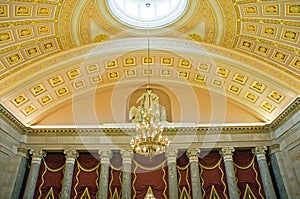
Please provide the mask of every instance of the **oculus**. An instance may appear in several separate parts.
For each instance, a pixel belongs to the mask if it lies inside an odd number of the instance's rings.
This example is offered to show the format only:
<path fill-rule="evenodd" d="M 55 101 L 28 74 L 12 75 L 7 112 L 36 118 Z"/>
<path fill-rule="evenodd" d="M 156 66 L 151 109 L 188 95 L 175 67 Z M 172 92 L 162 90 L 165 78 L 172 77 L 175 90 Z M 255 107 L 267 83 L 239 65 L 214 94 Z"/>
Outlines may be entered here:
<path fill-rule="evenodd" d="M 188 0 L 107 0 L 107 6 L 112 15 L 119 21 L 128 26 L 141 29 L 158 28 L 164 27 L 171 24 L 180 18 L 185 12 L 187 10 Z"/>

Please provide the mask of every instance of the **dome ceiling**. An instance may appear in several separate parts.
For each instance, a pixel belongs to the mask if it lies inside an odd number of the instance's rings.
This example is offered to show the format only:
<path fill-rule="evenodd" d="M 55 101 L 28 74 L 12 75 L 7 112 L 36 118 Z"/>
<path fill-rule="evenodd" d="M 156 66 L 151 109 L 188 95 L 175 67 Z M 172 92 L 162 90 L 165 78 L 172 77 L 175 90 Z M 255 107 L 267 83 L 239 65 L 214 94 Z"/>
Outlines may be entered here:
<path fill-rule="evenodd" d="M 0 1 L 0 92 L 1 104 L 26 125 L 51 124 L 48 118 L 58 116 L 65 105 L 74 103 L 75 98 L 80 101 L 87 96 L 94 96 L 92 103 L 106 103 L 105 99 L 112 102 L 112 96 L 102 99 L 101 95 L 110 89 L 110 93 L 119 93 L 124 101 L 128 100 L 133 92 L 147 83 L 147 63 L 151 65 L 151 80 L 157 89 L 175 96 L 171 103 L 181 105 L 180 88 L 190 88 L 191 100 L 206 102 L 215 103 L 211 96 L 217 95 L 217 101 L 224 99 L 224 107 L 236 106 L 241 110 L 236 112 L 219 108 L 226 116 L 223 122 L 251 122 L 270 123 L 300 95 L 300 60 L 299 51 L 300 3 L 295 1 L 266 1 L 190 0 L 186 11 L 181 18 L 163 28 L 157 28 L 149 30 L 135 29 L 120 22 L 110 13 L 105 1 L 67 0 L 49 0 L 47 1 Z M 243 113 L 253 119 L 237 121 L 234 115 Z M 211 108 L 205 112 L 203 107 L 199 105 L 197 109 L 202 114 L 215 111 Z M 148 46 L 151 50 L 150 60 L 146 60 Z M 190 120 L 201 123 L 201 119 Z M 119 122 L 115 121 L 102 119 L 106 122 Z M 121 112 L 127 112 L 125 105 Z M 100 109 L 95 114 L 103 114 Z M 70 119 L 72 111 L 67 112 Z M 213 120 L 204 119 L 208 123 Z M 192 114 L 191 109 L 187 113 Z"/>

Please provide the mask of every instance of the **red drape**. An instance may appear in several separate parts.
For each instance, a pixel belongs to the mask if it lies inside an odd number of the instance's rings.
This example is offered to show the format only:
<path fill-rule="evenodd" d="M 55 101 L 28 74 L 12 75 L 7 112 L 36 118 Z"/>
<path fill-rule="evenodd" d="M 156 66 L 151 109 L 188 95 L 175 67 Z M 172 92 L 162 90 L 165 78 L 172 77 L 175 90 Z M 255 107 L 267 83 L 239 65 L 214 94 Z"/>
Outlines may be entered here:
<path fill-rule="evenodd" d="M 81 197 L 86 189 L 87 187 L 90 196 L 92 199 L 96 199 L 97 197 L 100 166 L 100 162 L 98 158 L 98 153 L 80 153 L 78 158 L 76 160 L 73 176 L 72 186 L 71 197 L 72 199 L 79 198 Z"/>
<path fill-rule="evenodd" d="M 177 174 L 178 180 L 179 196 L 180 196 L 183 190 L 186 189 L 187 194 L 192 197 L 191 188 L 191 180 L 189 164 L 189 159 L 186 155 L 186 153 L 183 153 L 177 160 Z"/>
<path fill-rule="evenodd" d="M 120 152 L 113 152 L 113 154 L 110 162 L 111 166 L 109 170 L 109 188 L 108 199 L 112 198 L 112 197 L 114 194 L 116 190 L 118 195 L 121 199 L 121 178 L 122 178 L 121 174 L 122 174 L 121 170 L 122 164 L 122 160 Z"/>
<path fill-rule="evenodd" d="M 55 199 L 57 198 L 58 199 L 61 191 L 62 185 L 61 183 L 63 179 L 63 175 L 65 163 L 65 157 L 63 153 L 47 153 L 47 155 L 42 161 L 40 168 L 37 182 L 35 191 L 34 198 L 45 198 L 51 189 L 52 189 L 53 194 Z"/>
<path fill-rule="evenodd" d="M 144 199 L 147 192 L 149 186 L 151 187 L 154 195 L 157 199 L 168 199 L 167 174 L 167 170 L 165 167 L 165 158 L 164 154 L 158 155 L 151 159 L 144 157 L 145 156 L 135 154 L 132 166 L 133 171 L 132 176 L 132 198 L 139 199 Z"/>
<path fill-rule="evenodd" d="M 264 198 L 265 198 L 265 194 L 263 188 L 259 170 L 257 161 L 256 160 L 255 156 L 252 152 L 251 150 L 238 150 L 234 152 L 234 154 L 233 159 L 235 164 L 237 183 L 240 193 L 242 199 L 244 195 L 246 190 L 247 184 L 255 196 L 257 199 Z"/>
<path fill-rule="evenodd" d="M 224 164 L 222 158 L 217 151 L 213 151 L 209 152 L 201 152 L 199 161 L 201 170 L 200 173 L 202 186 L 203 196 L 204 199 L 209 199 L 213 188 L 214 187 L 220 199 L 227 199 L 228 197 L 227 183 Z"/>

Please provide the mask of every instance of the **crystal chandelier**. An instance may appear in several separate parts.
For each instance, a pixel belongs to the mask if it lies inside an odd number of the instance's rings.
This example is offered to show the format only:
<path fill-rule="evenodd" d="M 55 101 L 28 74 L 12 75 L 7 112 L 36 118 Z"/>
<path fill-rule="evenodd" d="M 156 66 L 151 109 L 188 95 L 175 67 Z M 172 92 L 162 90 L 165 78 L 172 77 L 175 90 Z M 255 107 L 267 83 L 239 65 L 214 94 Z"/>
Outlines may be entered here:
<path fill-rule="evenodd" d="M 167 147 L 170 143 L 169 139 L 165 136 L 163 136 L 163 131 L 164 125 L 166 121 L 166 111 L 164 107 L 159 104 L 159 97 L 151 91 L 153 91 L 150 85 L 150 59 L 149 38 L 148 41 L 148 54 L 147 58 L 148 72 L 148 85 L 145 92 L 137 101 L 139 104 L 138 108 L 134 106 L 130 108 L 129 118 L 132 122 L 136 124 L 136 136 L 132 138 L 130 144 L 132 149 L 135 153 L 142 154 L 146 156 L 151 158 L 158 154 L 165 152 Z"/>
<path fill-rule="evenodd" d="M 166 151 L 166 147 L 171 143 L 167 137 L 162 135 L 164 123 L 166 122 L 166 113 L 165 108 L 160 105 L 158 100 L 159 100 L 158 96 L 152 92 L 152 88 L 148 86 L 146 90 L 138 100 L 140 104 L 137 108 L 134 105 L 130 110 L 130 118 L 136 125 L 136 136 L 132 138 L 130 144 L 134 152 L 148 156 L 151 158 L 158 154 L 160 154 Z"/>

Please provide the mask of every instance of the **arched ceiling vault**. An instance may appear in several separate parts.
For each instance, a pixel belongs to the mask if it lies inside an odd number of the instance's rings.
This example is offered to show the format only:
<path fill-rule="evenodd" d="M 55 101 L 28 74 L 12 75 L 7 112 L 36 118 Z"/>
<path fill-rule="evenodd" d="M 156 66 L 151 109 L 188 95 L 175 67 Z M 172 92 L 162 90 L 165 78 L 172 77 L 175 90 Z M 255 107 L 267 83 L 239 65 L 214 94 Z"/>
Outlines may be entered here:
<path fill-rule="evenodd" d="M 130 28 L 120 23 L 111 15 L 106 7 L 106 1 L 60 0 L 41 0 L 23 1 L 0 1 L 0 102 L 25 125 L 37 125 L 42 120 L 47 125 L 47 117 L 54 117 L 65 104 L 72 104 L 77 97 L 83 99 L 87 96 L 102 96 L 101 98 L 94 97 L 92 102 L 112 105 L 104 100 L 102 93 L 121 93 L 126 100 L 134 90 L 144 86 L 148 78 L 148 64 L 146 59 L 149 39 L 150 55 L 151 81 L 159 89 L 168 88 L 180 107 L 181 89 L 187 92 L 190 88 L 190 98 L 203 104 L 205 98 L 214 108 L 213 101 L 224 101 L 224 108 L 204 110 L 200 104 L 197 110 L 202 114 L 223 112 L 227 118 L 235 118 L 236 114 L 244 114 L 253 119 L 237 122 L 270 123 L 299 96 L 300 81 L 299 32 L 300 2 L 283 0 L 278 1 L 226 0 L 190 0 L 187 11 L 181 19 L 167 27 L 150 31 Z M 224 110 L 234 104 L 242 111 L 238 112 Z M 225 123 L 235 122 L 234 119 L 224 119 Z M 66 118 L 75 117 L 71 110 Z M 97 110 L 95 114 L 105 114 Z M 192 121 L 201 123 L 201 119 Z M 112 100 L 112 95 L 105 100 Z"/>

